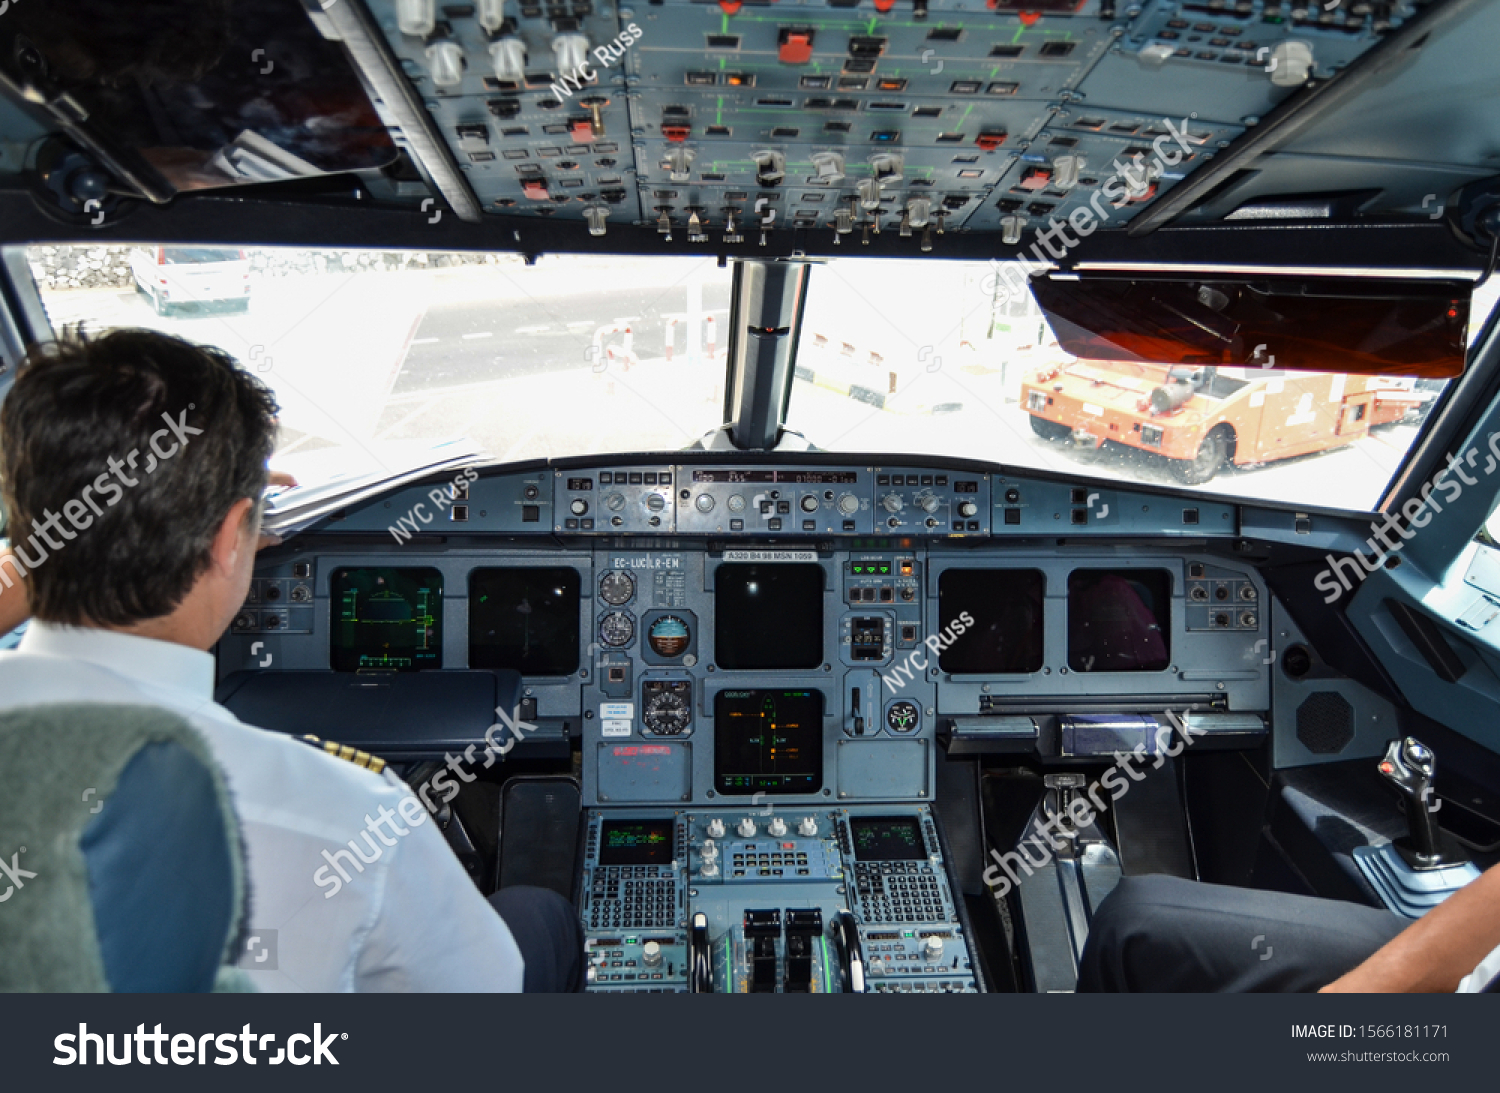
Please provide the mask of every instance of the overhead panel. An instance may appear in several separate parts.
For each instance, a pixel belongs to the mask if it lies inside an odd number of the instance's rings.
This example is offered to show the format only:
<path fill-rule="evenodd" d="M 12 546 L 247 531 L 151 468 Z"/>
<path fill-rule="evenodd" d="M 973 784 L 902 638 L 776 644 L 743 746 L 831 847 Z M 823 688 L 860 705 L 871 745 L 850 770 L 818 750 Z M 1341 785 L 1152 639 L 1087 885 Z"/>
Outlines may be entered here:
<path fill-rule="evenodd" d="M 1087 229 L 1122 226 L 1244 134 L 1310 79 L 1333 77 L 1414 13 L 1413 5 L 1356 1 L 1218 0 L 1121 4 L 1106 0 L 1013 3 L 1008 0 L 781 0 L 775 3 L 686 0 L 617 5 L 607 0 L 441 4 L 426 0 L 367 0 L 399 60 L 430 110 L 487 212 L 584 222 L 596 236 L 621 223 L 656 227 L 665 241 L 785 249 L 782 233 L 799 229 L 818 251 L 832 244 L 857 247 L 868 237 L 894 231 L 931 250 L 948 231 L 996 232 L 1008 243 L 1074 215 Z"/>

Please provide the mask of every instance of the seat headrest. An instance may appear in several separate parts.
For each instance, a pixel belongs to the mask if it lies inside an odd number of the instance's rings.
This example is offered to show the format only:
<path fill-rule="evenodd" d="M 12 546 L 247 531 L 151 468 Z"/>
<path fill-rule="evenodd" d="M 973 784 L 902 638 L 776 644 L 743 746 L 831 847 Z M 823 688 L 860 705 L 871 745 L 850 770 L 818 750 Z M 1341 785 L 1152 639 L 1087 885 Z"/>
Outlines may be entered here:
<path fill-rule="evenodd" d="M 59 704 L 0 711 L 0 952 L 0 991 L 91 992 L 180 992 L 213 990 L 222 966 L 236 958 L 247 900 L 243 852 L 225 782 L 204 741 L 180 715 L 151 707 L 96 704 Z"/>

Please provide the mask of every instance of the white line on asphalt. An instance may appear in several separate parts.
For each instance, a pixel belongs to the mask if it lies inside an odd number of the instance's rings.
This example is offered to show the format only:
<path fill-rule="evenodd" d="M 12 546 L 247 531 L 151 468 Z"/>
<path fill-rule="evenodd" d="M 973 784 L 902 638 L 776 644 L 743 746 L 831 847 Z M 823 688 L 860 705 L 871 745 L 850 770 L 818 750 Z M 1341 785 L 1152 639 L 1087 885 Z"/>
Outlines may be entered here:
<path fill-rule="evenodd" d="M 476 333 L 466 334 L 462 336 L 464 340 L 470 340 L 488 338 L 493 336 L 492 332 L 482 332 L 480 333 Z"/>
<path fill-rule="evenodd" d="M 550 325 L 541 325 L 539 326 L 532 326 L 517 328 L 515 333 L 520 334 L 530 334 L 544 332 L 550 330 Z"/>
<path fill-rule="evenodd" d="M 439 342 L 439 338 L 434 337 L 430 338 L 413 339 L 412 345 L 418 345 L 433 344 Z"/>

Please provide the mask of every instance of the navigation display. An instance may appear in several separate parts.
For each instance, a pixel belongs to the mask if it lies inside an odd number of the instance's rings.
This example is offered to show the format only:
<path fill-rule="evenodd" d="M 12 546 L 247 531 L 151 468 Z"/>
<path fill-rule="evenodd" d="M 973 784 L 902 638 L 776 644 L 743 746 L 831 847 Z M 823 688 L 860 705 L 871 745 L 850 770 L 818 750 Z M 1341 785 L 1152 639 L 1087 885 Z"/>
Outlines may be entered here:
<path fill-rule="evenodd" d="M 1120 570 L 1073 570 L 1068 579 L 1068 664 L 1076 672 L 1159 671 L 1170 666 L 1171 576 L 1167 570 L 1124 569 Z"/>
<path fill-rule="evenodd" d="M 332 573 L 330 588 L 332 622 L 331 667 L 336 671 L 384 670 L 407 671 L 441 667 L 443 582 L 438 570 L 431 568 L 341 568 Z"/>
<path fill-rule="evenodd" d="M 823 662 L 823 609 L 825 576 L 823 568 L 815 563 L 724 563 L 715 570 L 715 660 L 717 668 L 733 670 L 788 670 L 818 668 Z"/>
<path fill-rule="evenodd" d="M 674 823 L 671 819 L 656 820 L 606 820 L 602 823 L 598 862 L 600 866 L 624 866 L 669 864 L 673 856 Z"/>
<path fill-rule="evenodd" d="M 725 690 L 715 695 L 715 785 L 717 793 L 731 795 L 815 793 L 823 786 L 823 693 L 812 690 Z"/>
<path fill-rule="evenodd" d="M 469 663 L 472 668 L 511 668 L 525 675 L 551 676 L 572 674 L 579 668 L 581 578 L 573 567 L 477 569 L 471 573 L 469 591 Z"/>
<path fill-rule="evenodd" d="M 915 819 L 899 817 L 889 818 L 850 818 L 850 826 L 856 858 L 861 861 L 898 861 L 927 859 L 928 855 L 919 825 Z"/>
<path fill-rule="evenodd" d="M 946 628 L 940 636 L 953 638 L 939 653 L 938 665 L 943 672 L 953 674 L 1031 673 L 1041 669 L 1044 655 L 1043 605 L 1045 584 L 1043 572 L 1033 569 L 948 569 L 939 576 L 939 620 Z"/>

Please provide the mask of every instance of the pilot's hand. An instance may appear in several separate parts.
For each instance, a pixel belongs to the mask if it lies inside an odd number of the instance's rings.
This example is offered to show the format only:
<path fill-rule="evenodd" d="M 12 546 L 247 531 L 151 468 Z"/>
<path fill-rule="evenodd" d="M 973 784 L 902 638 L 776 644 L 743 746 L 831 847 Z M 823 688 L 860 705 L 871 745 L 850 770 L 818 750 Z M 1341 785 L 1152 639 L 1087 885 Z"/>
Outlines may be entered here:
<path fill-rule="evenodd" d="M 268 477 L 268 487 L 295 488 L 298 484 L 294 476 L 285 472 L 271 471 Z M 282 538 L 274 533 L 262 530 L 257 546 L 257 552 L 279 545 L 283 542 Z"/>

